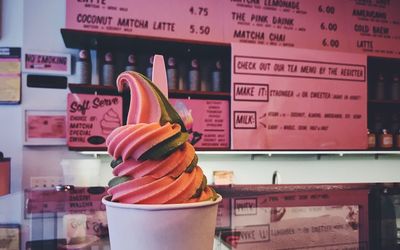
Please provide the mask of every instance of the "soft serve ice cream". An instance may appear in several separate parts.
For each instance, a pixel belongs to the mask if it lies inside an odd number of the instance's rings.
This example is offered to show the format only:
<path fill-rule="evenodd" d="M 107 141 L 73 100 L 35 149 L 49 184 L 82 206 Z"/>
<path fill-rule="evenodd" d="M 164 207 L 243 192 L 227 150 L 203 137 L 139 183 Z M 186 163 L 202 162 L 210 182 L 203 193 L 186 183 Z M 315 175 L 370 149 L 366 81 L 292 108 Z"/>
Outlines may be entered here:
<path fill-rule="evenodd" d="M 162 93 L 151 81 L 139 73 L 133 72 L 123 72 L 117 79 L 118 90 L 122 91 L 125 86 L 129 87 L 131 94 L 129 111 L 126 125 L 117 128 L 111 132 L 106 141 L 108 152 L 113 158 L 111 165 L 115 177 L 110 180 L 108 192 L 112 196 L 111 200 L 115 202 L 138 204 L 172 204 L 214 200 L 218 197 L 213 189 L 207 185 L 207 180 L 197 163 L 198 159 L 193 146 L 187 142 L 188 133 L 181 118 Z"/>

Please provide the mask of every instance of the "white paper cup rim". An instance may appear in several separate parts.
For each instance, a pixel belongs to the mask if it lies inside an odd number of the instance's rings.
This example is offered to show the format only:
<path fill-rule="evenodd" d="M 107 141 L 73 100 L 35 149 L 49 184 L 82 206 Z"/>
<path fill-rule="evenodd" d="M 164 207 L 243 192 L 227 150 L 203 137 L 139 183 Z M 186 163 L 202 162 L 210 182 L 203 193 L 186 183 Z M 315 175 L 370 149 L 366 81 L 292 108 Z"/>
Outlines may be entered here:
<path fill-rule="evenodd" d="M 174 204 L 130 204 L 114 202 L 110 201 L 111 195 L 108 195 L 102 198 L 102 203 L 107 206 L 118 208 L 132 209 L 145 210 L 167 210 L 184 209 L 188 209 L 202 207 L 211 206 L 217 204 L 222 200 L 222 196 L 218 194 L 218 196 L 216 200 L 210 200 L 199 202 L 186 203 Z"/>

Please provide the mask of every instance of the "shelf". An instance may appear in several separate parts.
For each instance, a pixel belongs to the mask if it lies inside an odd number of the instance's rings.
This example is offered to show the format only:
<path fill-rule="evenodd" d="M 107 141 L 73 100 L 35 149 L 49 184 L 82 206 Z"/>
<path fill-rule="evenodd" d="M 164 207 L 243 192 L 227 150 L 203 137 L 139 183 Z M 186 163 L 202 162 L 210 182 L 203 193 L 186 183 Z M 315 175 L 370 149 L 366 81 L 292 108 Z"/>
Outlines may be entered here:
<path fill-rule="evenodd" d="M 121 48 L 123 50 L 139 49 L 144 52 L 169 53 L 173 52 L 178 53 L 188 52 L 213 54 L 218 55 L 225 54 L 229 59 L 230 55 L 230 44 L 190 41 L 150 37 L 145 37 L 130 35 L 113 34 L 107 33 L 96 32 L 67 29 L 60 29 L 66 48 L 84 48 L 104 50 L 105 49 Z"/>
<path fill-rule="evenodd" d="M 349 155 L 400 155 L 400 150 L 352 150 L 346 151 L 348 150 L 336 151 L 285 151 L 280 151 L 196 151 L 196 154 L 201 155 L 253 155 L 251 156 L 258 155 L 274 156 L 277 155 L 336 155 L 340 156 Z M 104 151 L 81 151 L 80 154 L 93 155 L 108 155 L 108 152 Z"/>
<path fill-rule="evenodd" d="M 72 93 L 88 94 L 92 94 L 111 95 L 119 95 L 117 88 L 113 86 L 92 85 L 90 84 L 80 84 L 70 83 L 69 82 L 68 87 Z"/>
<path fill-rule="evenodd" d="M 230 100 L 230 93 L 226 92 L 199 91 L 193 91 L 173 90 L 169 90 L 169 98 L 192 98 L 197 99 L 195 98 L 202 99 L 221 99 Z M 68 83 L 68 87 L 72 93 L 91 94 L 115 95 L 120 95 L 120 94 L 115 86 L 104 86 L 100 85 L 82 84 Z"/>
<path fill-rule="evenodd" d="M 387 104 L 396 105 L 400 105 L 400 100 L 384 100 L 370 99 L 368 102 L 372 104 Z"/>

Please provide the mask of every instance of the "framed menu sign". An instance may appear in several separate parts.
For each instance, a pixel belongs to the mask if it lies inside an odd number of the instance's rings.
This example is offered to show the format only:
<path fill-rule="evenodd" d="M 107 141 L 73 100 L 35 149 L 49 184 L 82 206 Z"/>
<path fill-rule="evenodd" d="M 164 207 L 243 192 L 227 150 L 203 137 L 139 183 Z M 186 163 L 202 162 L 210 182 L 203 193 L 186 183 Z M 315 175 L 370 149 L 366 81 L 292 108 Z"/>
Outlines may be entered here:
<path fill-rule="evenodd" d="M 0 249 L 15 250 L 20 250 L 21 240 L 20 225 L 18 224 L 0 224 Z"/>
<path fill-rule="evenodd" d="M 170 99 L 170 101 L 183 119 L 186 127 L 189 132 L 189 142 L 198 150 L 227 150 L 229 147 L 229 100 L 213 100 L 191 99 Z"/>
<path fill-rule="evenodd" d="M 0 47 L 0 104 L 16 104 L 20 103 L 21 97 L 21 49 L 19 48 Z"/>
<path fill-rule="evenodd" d="M 367 145 L 367 95 L 366 72 L 366 55 L 301 49 L 272 47 L 234 43 L 232 47 L 231 123 L 232 149 L 249 150 L 293 150 L 327 150 L 350 149 L 365 149 Z"/>
<path fill-rule="evenodd" d="M 65 111 L 59 110 L 25 110 L 25 138 L 24 145 L 66 145 L 66 118 Z"/>
<path fill-rule="evenodd" d="M 113 129 L 121 125 L 123 120 L 122 113 L 122 97 L 118 96 L 79 94 L 73 94 L 68 94 L 67 119 L 67 143 L 70 148 L 74 149 L 103 150 L 106 148 L 105 141 L 107 137 Z"/>

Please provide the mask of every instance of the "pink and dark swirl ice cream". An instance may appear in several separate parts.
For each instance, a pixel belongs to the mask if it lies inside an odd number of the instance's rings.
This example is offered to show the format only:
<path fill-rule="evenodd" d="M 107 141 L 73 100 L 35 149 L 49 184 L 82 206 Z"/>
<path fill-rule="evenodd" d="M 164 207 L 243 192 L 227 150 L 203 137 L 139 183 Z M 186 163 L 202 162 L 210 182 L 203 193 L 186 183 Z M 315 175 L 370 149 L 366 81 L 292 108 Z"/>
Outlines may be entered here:
<path fill-rule="evenodd" d="M 197 163 L 198 159 L 193 146 L 187 142 L 188 133 L 183 122 L 178 114 L 155 84 L 139 73 L 133 72 L 124 72 L 117 78 L 117 86 L 119 91 L 123 90 L 124 86 L 128 86 L 131 94 L 130 107 L 127 119 L 127 125 L 119 127 L 112 131 L 106 141 L 109 153 L 113 158 L 112 164 L 114 177 L 110 182 L 108 191 L 112 196 L 111 201 L 136 204 L 170 204 L 194 202 L 216 199 L 217 195 L 213 189 L 207 185 L 207 180 Z"/>

